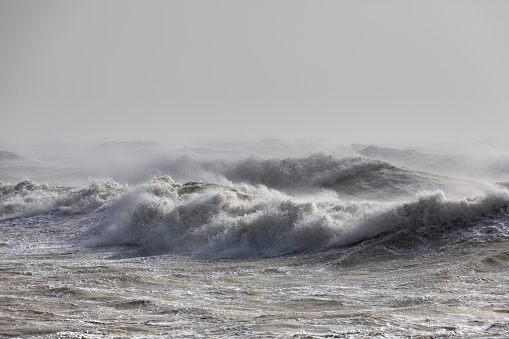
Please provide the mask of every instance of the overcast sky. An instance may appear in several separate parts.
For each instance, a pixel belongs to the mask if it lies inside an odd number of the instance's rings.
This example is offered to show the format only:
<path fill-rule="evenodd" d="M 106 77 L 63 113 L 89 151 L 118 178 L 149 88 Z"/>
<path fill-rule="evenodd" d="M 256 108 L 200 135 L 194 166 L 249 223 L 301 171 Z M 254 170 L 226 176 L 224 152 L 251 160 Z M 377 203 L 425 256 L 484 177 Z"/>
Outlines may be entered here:
<path fill-rule="evenodd" d="M 509 123 L 509 1 L 322 1 L 278 0 L 114 1 L 0 1 L 0 141 L 10 143 L 35 143 L 52 141 L 153 140 L 175 143 L 211 140 L 236 140 L 270 138 L 289 140 L 318 138 L 335 143 L 424 143 L 438 141 L 471 141 L 483 139 L 508 139 Z"/>

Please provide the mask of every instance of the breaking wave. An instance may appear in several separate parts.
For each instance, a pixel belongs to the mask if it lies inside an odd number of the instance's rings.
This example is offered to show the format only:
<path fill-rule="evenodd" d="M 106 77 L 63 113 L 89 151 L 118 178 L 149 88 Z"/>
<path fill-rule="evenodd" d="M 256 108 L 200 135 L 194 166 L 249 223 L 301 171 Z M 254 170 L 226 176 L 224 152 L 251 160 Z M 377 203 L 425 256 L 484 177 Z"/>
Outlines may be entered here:
<path fill-rule="evenodd" d="M 320 251 L 336 246 L 348 245 L 385 234 L 402 230 L 416 230 L 429 226 L 454 229 L 473 226 L 484 217 L 507 217 L 509 212 L 507 191 L 494 192 L 480 198 L 460 201 L 450 200 L 441 192 L 430 193 L 407 203 L 358 201 L 344 202 L 331 195 L 313 199 L 296 198 L 261 185 L 190 182 L 185 184 L 177 183 L 166 175 L 152 180 L 126 193 L 109 205 L 108 216 L 94 231 L 92 245 L 139 245 L 147 254 L 176 253 L 189 253 L 198 257 L 210 259 L 226 258 L 271 257 L 302 251 Z"/>
<path fill-rule="evenodd" d="M 250 158 L 240 161 L 216 162 L 212 164 L 181 161 L 168 169 L 206 175 L 207 181 L 176 182 L 169 176 L 159 176 L 131 187 L 121 184 L 110 179 L 90 181 L 88 185 L 81 187 L 52 186 L 27 180 L 14 184 L 0 182 L 0 217 L 9 218 L 29 214 L 87 214 L 95 227 L 84 235 L 89 245 L 136 245 L 147 254 L 174 253 L 186 253 L 202 258 L 215 259 L 220 258 L 273 257 L 301 251 L 320 251 L 340 246 L 346 246 L 389 234 L 392 239 L 398 234 L 424 241 L 423 230 L 430 227 L 451 232 L 472 227 L 485 218 L 508 220 L 508 191 L 500 187 L 487 189 L 485 185 L 413 170 L 384 161 L 357 157 L 337 158 L 323 153 L 303 158 L 267 159 Z"/>
<path fill-rule="evenodd" d="M 99 180 L 95 179 L 90 181 L 90 185 L 78 188 L 74 188 L 61 186 L 50 186 L 47 184 L 38 184 L 30 180 L 23 181 L 16 184 L 8 183 L 0 183 L 0 217 L 15 214 L 23 213 L 44 212 L 50 210 L 54 212 L 74 214 L 89 212 L 102 206 L 125 190 L 126 186 L 117 183 L 110 179 L 104 180 Z"/>

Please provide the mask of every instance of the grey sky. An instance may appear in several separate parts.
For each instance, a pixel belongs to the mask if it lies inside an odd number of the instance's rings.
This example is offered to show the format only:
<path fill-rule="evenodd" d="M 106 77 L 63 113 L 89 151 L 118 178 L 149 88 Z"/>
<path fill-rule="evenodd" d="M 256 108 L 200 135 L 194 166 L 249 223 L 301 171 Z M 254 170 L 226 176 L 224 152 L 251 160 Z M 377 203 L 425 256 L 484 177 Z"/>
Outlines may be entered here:
<path fill-rule="evenodd" d="M 319 138 L 338 143 L 466 141 L 490 138 L 506 138 L 509 124 L 509 1 L 263 1 L 18 1 L 0 0 L 0 141 L 12 143 L 59 141 L 135 140 L 144 139 L 177 143 L 205 140 L 234 140 L 250 138 L 313 139 Z"/>

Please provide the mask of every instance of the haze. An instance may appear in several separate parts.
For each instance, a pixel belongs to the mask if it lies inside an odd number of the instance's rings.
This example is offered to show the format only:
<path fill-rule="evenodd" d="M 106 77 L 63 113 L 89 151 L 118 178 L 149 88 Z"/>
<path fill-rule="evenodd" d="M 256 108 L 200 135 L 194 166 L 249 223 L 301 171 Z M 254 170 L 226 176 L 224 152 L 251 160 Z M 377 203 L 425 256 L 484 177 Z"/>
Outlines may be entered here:
<path fill-rule="evenodd" d="M 509 119 L 509 1 L 137 1 L 2 1 L 0 7 L 0 141 L 7 144 L 115 140 L 153 140 L 176 144 L 196 141 L 277 138 L 286 140 L 321 139 L 335 143 L 417 143 L 469 141 L 506 138 Z"/>

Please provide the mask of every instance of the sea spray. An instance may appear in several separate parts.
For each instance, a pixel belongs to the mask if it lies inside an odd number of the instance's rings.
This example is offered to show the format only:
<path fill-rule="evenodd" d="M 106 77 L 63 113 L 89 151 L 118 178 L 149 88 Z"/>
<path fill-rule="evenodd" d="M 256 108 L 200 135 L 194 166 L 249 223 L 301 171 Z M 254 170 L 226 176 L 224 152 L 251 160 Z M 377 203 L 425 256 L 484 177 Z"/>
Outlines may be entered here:
<path fill-rule="evenodd" d="M 42 213 L 49 210 L 55 213 L 84 213 L 101 207 L 124 191 L 128 185 L 122 185 L 110 179 L 101 180 L 97 179 L 91 179 L 89 185 L 76 188 L 60 186 L 50 186 L 46 184 L 38 184 L 30 180 L 23 181 L 16 184 L 6 183 L 0 183 L 0 216 L 6 216 L 18 213 Z"/>
<path fill-rule="evenodd" d="M 433 193 L 405 203 L 394 202 L 342 201 L 338 199 L 311 201 L 302 197 L 296 198 L 260 185 L 207 183 L 195 182 L 180 184 L 167 177 L 160 177 L 133 189 L 112 203 L 108 210 L 108 216 L 96 230 L 97 238 L 91 242 L 96 245 L 113 245 L 124 244 L 139 245 L 148 254 L 173 253 L 187 253 L 210 259 L 221 258 L 270 257 L 301 251 L 319 251 L 335 246 L 346 245 L 375 237 L 383 233 L 429 226 L 457 225 L 461 223 L 470 224 L 491 213 L 496 215 L 507 213 L 508 194 L 504 192 L 493 193 L 477 199 L 457 201 L 447 199 L 443 192 Z"/>

